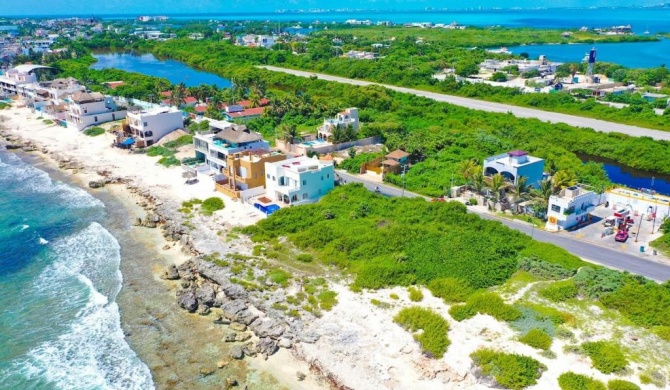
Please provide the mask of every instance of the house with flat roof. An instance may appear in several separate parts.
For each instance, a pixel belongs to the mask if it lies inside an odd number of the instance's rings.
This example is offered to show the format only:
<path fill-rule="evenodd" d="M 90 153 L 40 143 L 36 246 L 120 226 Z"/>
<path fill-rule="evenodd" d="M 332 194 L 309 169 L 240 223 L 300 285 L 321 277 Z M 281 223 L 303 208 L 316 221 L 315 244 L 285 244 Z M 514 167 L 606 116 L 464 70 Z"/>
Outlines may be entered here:
<path fill-rule="evenodd" d="M 96 92 L 89 93 L 85 92 L 78 92 L 64 99 L 67 104 L 67 113 L 66 118 L 67 126 L 75 128 L 81 131 L 87 127 L 125 118 L 127 113 L 126 108 L 118 106 L 112 97 Z"/>
<path fill-rule="evenodd" d="M 177 107 L 157 107 L 144 110 L 138 108 L 132 109 L 127 113 L 127 120 L 130 130 L 135 141 L 135 145 L 139 147 L 147 147 L 152 145 L 168 134 L 178 129 L 183 129 L 184 125 L 182 112 Z"/>
<path fill-rule="evenodd" d="M 559 194 L 550 196 L 548 205 L 546 230 L 551 231 L 566 230 L 586 222 L 590 219 L 590 213 L 594 211 L 598 203 L 599 195 L 592 191 L 587 190 L 579 186 L 571 186 L 560 191 Z"/>
<path fill-rule="evenodd" d="M 317 129 L 317 138 L 327 140 L 333 136 L 333 133 L 336 128 L 343 128 L 350 127 L 357 131 L 360 129 L 358 108 L 348 108 L 341 112 L 334 118 L 330 118 L 324 119 L 324 124 Z"/>
<path fill-rule="evenodd" d="M 292 205 L 315 202 L 334 188 L 334 167 L 332 161 L 321 161 L 314 157 L 301 156 L 293 159 L 265 164 L 266 196 L 278 202 Z"/>
<path fill-rule="evenodd" d="M 536 157 L 530 156 L 525 151 L 519 150 L 515 150 L 509 152 L 487 158 L 484 161 L 484 175 L 489 176 L 494 175 L 499 173 L 508 180 L 516 184 L 519 176 L 523 176 L 527 178 L 527 184 L 535 188 L 539 188 L 540 184 L 543 179 L 544 173 L 544 160 Z"/>
<path fill-rule="evenodd" d="M 235 124 L 225 121 L 209 120 L 210 127 L 210 131 L 206 134 L 201 133 L 194 136 L 194 144 L 197 158 L 205 161 L 213 172 L 220 173 L 228 166 L 228 156 L 235 153 L 255 151 L 269 151 L 269 143 L 264 139 L 260 133 L 249 130 L 246 126 Z"/>
<path fill-rule="evenodd" d="M 15 67 L 4 72 L 0 77 L 0 94 L 11 96 L 20 94 L 20 87 L 29 84 L 36 84 L 38 81 L 38 77 L 35 71 L 39 69 L 51 69 L 50 67 L 30 64 L 23 64 Z"/>
<path fill-rule="evenodd" d="M 227 167 L 222 171 L 222 175 L 216 178 L 215 188 L 219 191 L 234 199 L 247 199 L 250 197 L 257 196 L 265 193 L 265 164 L 286 160 L 286 156 L 282 153 L 264 150 L 250 151 L 228 154 L 227 159 Z"/>

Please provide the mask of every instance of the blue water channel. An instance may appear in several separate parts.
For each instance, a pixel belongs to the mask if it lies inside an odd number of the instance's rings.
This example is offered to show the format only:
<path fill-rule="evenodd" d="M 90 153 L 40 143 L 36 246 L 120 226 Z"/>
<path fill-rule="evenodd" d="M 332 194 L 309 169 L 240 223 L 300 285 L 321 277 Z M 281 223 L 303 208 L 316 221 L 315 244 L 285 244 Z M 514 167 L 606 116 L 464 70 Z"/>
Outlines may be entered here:
<path fill-rule="evenodd" d="M 580 159 L 585 162 L 594 162 L 602 164 L 609 178 L 613 183 L 622 185 L 634 189 L 644 188 L 653 190 L 660 194 L 670 196 L 670 175 L 665 175 L 639 170 L 623 165 L 611 160 L 592 156 L 579 155 Z"/>
<path fill-rule="evenodd" d="M 203 84 L 215 85 L 220 88 L 226 88 L 231 86 L 231 81 L 211 73 L 197 70 L 181 62 L 173 60 L 159 60 L 152 54 L 116 53 L 94 53 L 93 55 L 98 61 L 91 66 L 92 69 L 114 68 L 126 71 L 142 73 L 151 76 L 168 79 L 173 84 L 185 83 L 187 87 Z"/>

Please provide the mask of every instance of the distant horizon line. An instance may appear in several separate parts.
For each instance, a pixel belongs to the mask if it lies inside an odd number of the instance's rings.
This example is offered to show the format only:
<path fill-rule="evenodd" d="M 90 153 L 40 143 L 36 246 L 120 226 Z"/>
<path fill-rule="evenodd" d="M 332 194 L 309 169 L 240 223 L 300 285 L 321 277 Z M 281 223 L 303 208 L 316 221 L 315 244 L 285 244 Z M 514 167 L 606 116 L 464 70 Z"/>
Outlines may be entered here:
<path fill-rule="evenodd" d="M 0 17 L 0 20 L 7 19 L 42 18 L 65 18 L 80 17 L 84 18 L 127 17 L 134 18 L 142 16 L 157 17 L 163 16 L 167 17 L 192 16 L 244 16 L 278 14 L 292 14 L 299 15 L 312 14 L 361 12 L 382 13 L 409 12 L 415 13 L 458 12 L 464 13 L 466 12 L 497 11 L 505 12 L 514 11 L 538 11 L 560 9 L 578 10 L 597 9 L 661 9 L 670 7 L 670 3 L 663 3 L 651 6 L 636 6 L 632 5 L 628 6 L 572 7 L 534 7 L 530 8 L 520 7 L 503 8 L 495 7 L 453 8 L 455 9 L 445 8 L 426 7 L 419 9 L 399 9 L 395 8 L 385 9 L 359 9 L 349 8 L 321 9 L 317 8 L 288 10 L 284 9 L 279 9 L 256 12 L 215 12 L 211 13 L 203 12 L 155 13 L 119 13 L 65 14 L 33 14 L 11 15 Z"/>

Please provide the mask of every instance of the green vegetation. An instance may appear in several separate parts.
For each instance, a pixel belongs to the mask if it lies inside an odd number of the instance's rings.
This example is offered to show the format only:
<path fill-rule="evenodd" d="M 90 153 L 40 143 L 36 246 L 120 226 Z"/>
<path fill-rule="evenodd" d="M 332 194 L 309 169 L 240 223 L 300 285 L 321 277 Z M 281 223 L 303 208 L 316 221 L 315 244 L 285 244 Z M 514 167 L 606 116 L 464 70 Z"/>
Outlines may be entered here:
<path fill-rule="evenodd" d="M 395 293 L 391 293 L 389 296 L 390 298 L 394 300 L 398 300 L 399 299 L 399 295 Z"/>
<path fill-rule="evenodd" d="M 515 354 L 508 354 L 495 351 L 491 349 L 481 349 L 471 354 L 473 360 L 482 370 L 485 375 L 490 375 L 501 385 L 510 389 L 520 389 L 535 384 L 547 367 L 532 358 L 526 356 Z"/>
<path fill-rule="evenodd" d="M 606 386 L 602 382 L 587 376 L 570 372 L 566 372 L 568 373 L 561 374 L 558 379 L 559 386 L 561 390 L 606 390 Z"/>
<path fill-rule="evenodd" d="M 361 173 L 361 167 L 366 163 L 383 156 L 383 153 L 360 153 L 351 158 L 347 159 L 341 162 L 338 166 L 338 168 L 343 169 L 350 173 L 357 174 Z"/>
<path fill-rule="evenodd" d="M 450 342 L 447 336 L 447 332 L 449 328 L 448 322 L 437 313 L 429 309 L 414 306 L 402 309 L 394 318 L 394 321 L 407 330 L 414 333 L 414 339 L 419 342 L 424 353 L 435 358 L 442 358 Z"/>
<path fill-rule="evenodd" d="M 337 293 L 329 290 L 325 290 L 318 293 L 317 298 L 319 302 L 320 308 L 323 310 L 330 311 L 338 302 L 336 298 Z"/>
<path fill-rule="evenodd" d="M 564 281 L 560 281 L 552 283 L 547 286 L 539 291 L 539 295 L 554 302 L 562 302 L 575 297 L 578 292 L 577 286 L 573 280 L 568 280 Z"/>
<path fill-rule="evenodd" d="M 428 284 L 428 288 L 434 296 L 441 298 L 447 303 L 465 302 L 467 299 L 475 291 L 465 281 L 454 278 L 439 278 L 433 280 Z"/>
<path fill-rule="evenodd" d="M 532 329 L 518 340 L 536 349 L 549 350 L 552 343 L 552 338 L 547 333 L 540 329 Z"/>
<path fill-rule="evenodd" d="M 607 390 L 640 390 L 640 387 L 634 383 L 628 381 L 617 379 L 613 379 L 608 382 Z"/>
<path fill-rule="evenodd" d="M 387 302 L 381 301 L 373 298 L 370 302 L 375 306 L 380 308 L 383 309 L 389 309 L 393 306 Z"/>
<path fill-rule="evenodd" d="M 270 281 L 283 287 L 287 287 L 290 279 L 291 279 L 291 275 L 287 272 L 283 270 L 279 269 L 274 269 L 267 272 L 267 277 Z"/>
<path fill-rule="evenodd" d="M 296 257 L 296 261 L 297 260 L 304 263 L 309 263 L 313 261 L 313 257 L 311 254 L 307 253 L 301 253 Z"/>
<path fill-rule="evenodd" d="M 93 128 L 85 129 L 83 132 L 84 135 L 90 136 L 92 137 L 101 135 L 105 133 L 105 130 L 101 127 L 91 127 Z"/>
<path fill-rule="evenodd" d="M 600 341 L 596 342 L 589 342 L 582 344 L 582 348 L 587 355 L 591 358 L 594 367 L 603 373 L 608 374 L 623 370 L 628 364 L 628 363 L 619 346 L 611 342 Z"/>
<path fill-rule="evenodd" d="M 521 314 L 518 318 L 509 324 L 523 335 L 535 330 L 539 330 L 550 336 L 560 336 L 561 328 L 556 328 L 561 325 L 574 323 L 574 317 L 569 314 L 550 307 L 533 304 L 525 304 L 521 305 L 514 305 Z"/>
<path fill-rule="evenodd" d="M 501 321 L 513 321 L 517 319 L 521 316 L 521 312 L 513 306 L 506 304 L 498 295 L 491 293 L 479 293 L 473 295 L 462 305 L 455 305 L 450 308 L 449 313 L 455 320 L 460 321 L 470 318 L 478 314 L 487 314 Z"/>
<path fill-rule="evenodd" d="M 410 301 L 414 302 L 418 302 L 422 301 L 424 297 L 423 293 L 420 288 L 411 286 L 408 288 L 408 292 Z"/>
<path fill-rule="evenodd" d="M 179 147 L 193 143 L 193 135 L 185 135 L 178 138 L 177 140 L 168 142 L 161 146 L 156 145 L 150 146 L 147 150 L 147 156 L 153 157 L 158 156 L 162 157 L 158 161 L 159 163 L 167 167 L 172 166 L 177 166 L 181 164 L 179 160 L 175 158 L 175 153 Z"/>
<path fill-rule="evenodd" d="M 51 125 L 55 123 L 51 120 L 49 119 L 45 119 L 44 118 L 43 123 L 47 125 Z"/>
<path fill-rule="evenodd" d="M 532 257 L 524 257 L 519 260 L 519 269 L 526 271 L 536 278 L 542 280 L 552 280 L 569 278 L 575 274 L 575 270 L 566 268 L 560 264 L 539 259 L 536 255 Z M 574 264 L 573 267 L 578 267 L 578 264 Z M 561 253 L 561 258 L 565 256 Z"/>
<path fill-rule="evenodd" d="M 662 339 L 670 342 L 670 326 L 657 326 L 653 328 L 652 327 L 652 332 Z"/>
<path fill-rule="evenodd" d="M 216 211 L 224 209 L 224 203 L 222 199 L 218 197 L 211 197 L 203 201 L 202 205 L 200 210 L 203 215 L 212 215 Z"/>

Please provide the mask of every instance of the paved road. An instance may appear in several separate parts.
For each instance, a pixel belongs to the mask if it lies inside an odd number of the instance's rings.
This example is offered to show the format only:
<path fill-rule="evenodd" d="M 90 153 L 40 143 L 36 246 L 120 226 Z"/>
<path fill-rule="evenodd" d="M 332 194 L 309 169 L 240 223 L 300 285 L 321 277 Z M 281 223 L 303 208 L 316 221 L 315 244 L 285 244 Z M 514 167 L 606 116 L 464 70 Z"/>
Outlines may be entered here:
<path fill-rule="evenodd" d="M 436 93 L 384 84 L 352 79 L 305 71 L 295 70 L 270 66 L 261 66 L 261 68 L 273 71 L 282 72 L 303 77 L 316 76 L 320 79 L 361 86 L 380 85 L 386 88 L 400 92 L 412 94 L 472 109 L 492 112 L 505 113 L 510 112 L 520 118 L 534 118 L 553 123 L 563 123 L 573 126 L 591 128 L 603 132 L 616 132 L 634 136 L 647 136 L 659 140 L 670 140 L 670 132 L 655 130 L 594 119 L 571 115 L 551 112 L 516 106 Z"/>
<path fill-rule="evenodd" d="M 477 214 L 486 219 L 498 221 L 507 226 L 531 236 L 536 240 L 554 244 L 567 250 L 573 254 L 591 262 L 608 267 L 626 271 L 644 276 L 651 279 L 662 282 L 670 279 L 670 266 L 652 261 L 623 252 L 586 242 L 564 234 L 547 232 L 524 222 L 502 218 L 490 214 L 477 212 Z M 376 183 L 362 178 L 351 175 L 343 171 L 338 170 L 337 175 L 348 183 L 363 183 L 366 188 L 372 191 L 378 186 L 383 195 L 394 197 L 404 196 L 409 197 L 423 197 L 423 196 L 390 186 Z"/>

